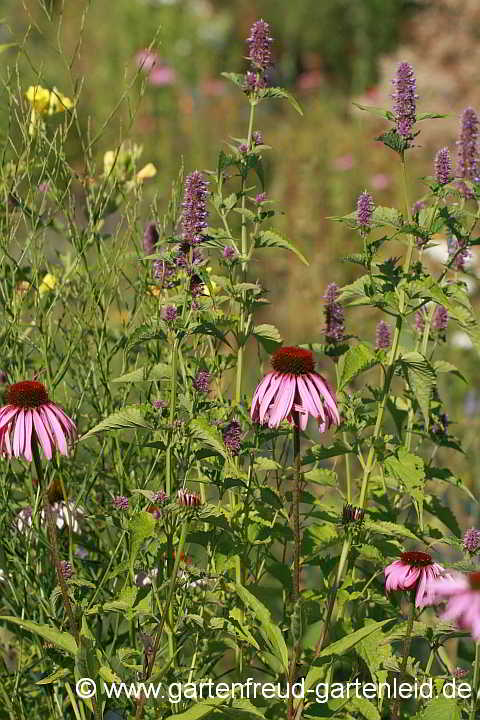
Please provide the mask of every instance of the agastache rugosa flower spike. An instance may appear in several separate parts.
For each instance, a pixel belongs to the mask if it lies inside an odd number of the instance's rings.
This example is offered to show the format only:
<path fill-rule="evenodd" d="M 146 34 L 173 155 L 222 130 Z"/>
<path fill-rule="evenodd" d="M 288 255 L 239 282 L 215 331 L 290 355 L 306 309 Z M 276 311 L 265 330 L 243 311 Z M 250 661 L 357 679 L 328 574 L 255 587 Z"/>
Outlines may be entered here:
<path fill-rule="evenodd" d="M 463 539 L 463 546 L 466 551 L 473 553 L 480 548 L 480 530 L 472 528 L 465 532 Z"/>
<path fill-rule="evenodd" d="M 444 147 L 437 152 L 435 159 L 435 178 L 439 184 L 444 185 L 450 181 L 452 177 L 452 165 L 448 147 Z"/>
<path fill-rule="evenodd" d="M 249 47 L 249 53 L 248 57 L 254 68 L 263 72 L 273 65 L 271 49 L 273 39 L 270 35 L 270 29 L 269 24 L 262 19 L 260 19 L 253 24 L 250 30 L 250 34 L 247 39 L 247 43 Z"/>
<path fill-rule="evenodd" d="M 416 121 L 416 101 L 418 97 L 416 94 L 416 81 L 414 72 L 412 66 L 406 62 L 401 62 L 398 67 L 395 78 L 392 81 L 394 88 L 394 92 L 392 95 L 394 102 L 394 109 L 397 134 L 410 139 L 413 127 Z"/>
<path fill-rule="evenodd" d="M 207 207 L 208 185 L 201 172 L 195 171 L 186 177 L 185 185 L 183 207 L 183 242 L 189 245 L 193 245 L 201 243 L 204 239 L 202 232 L 208 225 L 208 214 Z"/>
<path fill-rule="evenodd" d="M 457 160 L 458 168 L 457 175 L 462 178 L 469 180 L 475 180 L 477 176 L 478 156 L 478 144 L 479 119 L 473 108 L 467 107 L 462 114 L 460 136 L 457 142 Z M 463 185 L 464 194 L 468 197 L 472 196 L 470 189 Z"/>
<path fill-rule="evenodd" d="M 344 338 L 345 331 L 344 316 L 344 309 L 341 304 L 336 301 L 339 295 L 338 286 L 334 283 L 330 283 L 327 288 L 324 298 L 326 302 L 325 309 L 325 334 L 327 341 L 332 343 L 341 342 Z"/>
<path fill-rule="evenodd" d="M 376 349 L 386 349 L 390 347 L 391 343 L 391 329 L 389 325 L 382 320 L 380 320 L 376 328 Z"/>
<path fill-rule="evenodd" d="M 231 420 L 228 424 L 222 431 L 223 440 L 225 445 L 234 456 L 238 454 L 241 448 L 242 432 L 241 426 L 239 422 L 235 420 Z"/>
<path fill-rule="evenodd" d="M 447 309 L 443 306 L 438 306 L 435 311 L 433 319 L 433 328 L 438 331 L 442 331 L 446 330 L 448 323 L 448 313 Z"/>
<path fill-rule="evenodd" d="M 364 229 L 368 228 L 371 224 L 374 207 L 373 199 L 370 193 L 365 191 L 359 195 L 357 202 L 357 211 L 356 216 L 357 224 L 361 226 Z"/>

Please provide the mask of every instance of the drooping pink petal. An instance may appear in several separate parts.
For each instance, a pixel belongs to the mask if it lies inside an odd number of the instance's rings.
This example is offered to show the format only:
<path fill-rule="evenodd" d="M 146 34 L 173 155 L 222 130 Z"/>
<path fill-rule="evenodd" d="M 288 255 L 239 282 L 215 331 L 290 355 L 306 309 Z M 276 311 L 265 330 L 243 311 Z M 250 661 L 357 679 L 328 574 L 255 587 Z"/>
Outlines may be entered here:
<path fill-rule="evenodd" d="M 48 429 L 45 425 L 42 417 L 37 408 L 33 410 L 33 421 L 37 437 L 41 445 L 46 458 L 50 460 L 52 457 L 53 443 Z"/>
<path fill-rule="evenodd" d="M 309 398 L 311 406 L 311 412 L 312 416 L 319 420 L 325 421 L 325 414 L 321 398 L 315 385 L 311 380 L 309 376 L 305 376 L 298 379 L 302 381 L 302 385 L 299 384 L 299 389 L 304 403 L 302 391 L 302 387 L 303 385 L 304 392 Z"/>
<path fill-rule="evenodd" d="M 330 411 L 333 422 L 340 425 L 340 418 L 333 391 L 329 387 L 325 379 L 316 373 L 309 373 L 308 377 L 316 386 L 326 406 Z"/>
<path fill-rule="evenodd" d="M 15 457 L 20 457 L 23 453 L 25 441 L 25 434 L 24 419 L 25 409 L 20 409 L 16 418 L 13 440 L 13 453 Z"/>
<path fill-rule="evenodd" d="M 66 456 L 68 452 L 65 433 L 58 419 L 55 414 L 47 405 L 43 405 L 38 409 L 42 414 L 44 424 L 49 426 L 56 441 L 56 445 L 62 455 Z"/>
<path fill-rule="evenodd" d="M 60 422 L 64 430 L 68 436 L 73 438 L 76 435 L 77 429 L 75 424 L 68 415 L 65 414 L 61 408 L 57 406 L 53 403 L 48 403 L 47 405 L 50 411 L 56 415 Z"/>
<path fill-rule="evenodd" d="M 32 410 L 28 408 L 25 412 L 25 440 L 24 455 L 27 461 L 32 462 Z"/>
<path fill-rule="evenodd" d="M 7 425 L 14 416 L 19 412 L 19 408 L 12 406 L 8 405 L 0 409 L 0 429 Z"/>
<path fill-rule="evenodd" d="M 276 394 L 281 385 L 283 375 L 276 373 L 271 377 L 270 384 L 261 401 L 259 415 L 261 424 L 264 424 L 267 419 L 267 414 L 270 422 L 271 410 L 271 405 Z"/>
<path fill-rule="evenodd" d="M 290 413 L 295 395 L 296 387 L 296 380 L 294 376 L 286 374 L 283 374 L 281 383 L 280 383 L 273 408 L 270 410 L 269 423 L 269 428 L 278 427 L 280 424 Z"/>

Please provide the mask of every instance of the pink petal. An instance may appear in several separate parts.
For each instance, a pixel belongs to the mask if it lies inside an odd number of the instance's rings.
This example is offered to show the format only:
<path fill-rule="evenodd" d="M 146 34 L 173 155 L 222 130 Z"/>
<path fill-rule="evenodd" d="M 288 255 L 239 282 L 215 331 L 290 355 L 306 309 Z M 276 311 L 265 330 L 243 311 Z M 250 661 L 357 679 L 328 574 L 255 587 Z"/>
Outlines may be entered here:
<path fill-rule="evenodd" d="M 70 437 L 74 437 L 76 434 L 76 426 L 71 419 L 61 408 L 57 406 L 53 403 L 48 403 L 47 405 L 50 410 L 56 415 L 60 422 L 66 433 Z"/>
<path fill-rule="evenodd" d="M 261 424 L 264 424 L 272 402 L 272 400 L 281 384 L 282 380 L 282 374 L 276 374 L 271 377 L 270 385 L 263 396 L 260 405 L 260 411 L 259 415 Z"/>
<path fill-rule="evenodd" d="M 276 397 L 275 402 L 270 412 L 268 424 L 270 428 L 277 427 L 290 413 L 295 395 L 296 387 L 296 380 L 294 376 L 287 374 L 283 374 Z"/>
<path fill-rule="evenodd" d="M 25 413 L 25 442 L 24 455 L 27 461 L 32 462 L 32 409 L 27 409 Z"/>
<path fill-rule="evenodd" d="M 16 407 L 8 405 L 0 409 L 0 429 L 8 424 L 12 417 L 18 413 L 19 409 Z"/>
<path fill-rule="evenodd" d="M 52 457 L 52 449 L 53 445 L 49 430 L 45 425 L 38 408 L 33 410 L 33 421 L 37 437 L 41 445 L 46 458 L 50 460 Z"/>
<path fill-rule="evenodd" d="M 68 452 L 65 433 L 58 419 L 55 414 L 48 405 L 44 405 L 37 409 L 41 412 L 44 419 L 44 423 L 49 425 L 56 441 L 56 445 L 62 455 L 66 456 Z"/>
<path fill-rule="evenodd" d="M 324 403 L 330 411 L 332 421 L 339 425 L 340 421 L 340 418 L 336 404 L 334 395 L 323 377 L 316 373 L 309 373 L 308 376 L 315 385 L 319 391 L 320 395 L 323 399 Z"/>
<path fill-rule="evenodd" d="M 25 434 L 24 417 L 25 411 L 22 407 L 18 413 L 15 424 L 13 442 L 13 453 L 15 457 L 20 457 L 22 456 L 25 443 Z"/>
<path fill-rule="evenodd" d="M 305 391 L 309 398 L 312 408 L 311 415 L 317 419 L 318 422 L 319 418 L 323 421 L 325 421 L 325 414 L 321 398 L 314 383 L 311 380 L 309 376 L 305 376 L 305 378 L 301 378 L 302 380 L 302 385 L 304 385 Z M 303 390 L 299 387 L 301 395 Z M 303 400 L 303 394 L 302 397 Z"/>

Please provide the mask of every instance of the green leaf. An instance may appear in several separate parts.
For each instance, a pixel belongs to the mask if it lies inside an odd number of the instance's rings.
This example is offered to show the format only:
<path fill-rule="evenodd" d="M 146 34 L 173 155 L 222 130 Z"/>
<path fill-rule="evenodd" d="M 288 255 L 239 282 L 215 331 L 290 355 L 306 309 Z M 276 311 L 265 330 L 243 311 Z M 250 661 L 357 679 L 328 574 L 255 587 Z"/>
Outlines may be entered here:
<path fill-rule="evenodd" d="M 338 488 L 339 484 L 338 480 L 337 473 L 332 470 L 325 468 L 314 468 L 304 474 L 304 477 L 307 481 L 324 486 L 334 487 Z"/>
<path fill-rule="evenodd" d="M 256 458 L 254 464 L 254 468 L 258 471 L 265 471 L 280 470 L 282 469 L 282 465 L 270 458 L 260 456 Z"/>
<path fill-rule="evenodd" d="M 280 662 L 286 674 L 288 671 L 288 650 L 280 628 L 272 622 L 271 616 L 269 610 L 252 594 L 242 585 L 235 583 L 235 588 L 238 595 L 244 604 L 252 610 L 260 625 L 264 635 L 274 655 Z"/>
<path fill-rule="evenodd" d="M 139 368 L 112 380 L 111 382 L 116 383 L 127 382 L 125 383 L 136 382 L 148 382 L 160 380 L 167 378 L 171 378 L 171 370 L 170 366 L 164 363 L 160 363 L 149 367 Z"/>
<path fill-rule="evenodd" d="M 384 625 L 392 620 L 392 618 L 381 621 L 372 623 L 348 635 L 333 643 L 319 653 L 318 657 L 324 657 L 334 655 L 342 655 L 358 644 L 361 641 L 384 626 Z M 308 676 L 307 674 L 306 685 L 307 685 Z"/>
<path fill-rule="evenodd" d="M 342 359 L 342 366 L 339 387 L 341 391 L 352 379 L 362 372 L 376 365 L 378 361 L 376 354 L 366 345 L 362 344 L 358 344 L 348 350 Z"/>
<path fill-rule="evenodd" d="M 422 113 L 418 115 L 417 114 L 416 121 L 418 122 L 422 121 L 426 119 L 442 119 L 448 117 L 448 114 L 430 113 Z"/>
<path fill-rule="evenodd" d="M 370 530 L 386 536 L 395 536 L 407 538 L 413 540 L 418 541 L 419 539 L 413 532 L 404 526 L 389 522 L 383 521 L 376 521 L 366 520 L 364 525 L 367 530 Z"/>
<path fill-rule="evenodd" d="M 397 133 L 395 129 L 393 129 L 386 132 L 375 138 L 376 141 L 380 141 L 386 146 L 398 153 L 404 152 L 408 147 L 408 140 L 402 136 Z"/>
<path fill-rule="evenodd" d="M 189 427 L 192 434 L 193 438 L 205 445 L 215 450 L 219 454 L 227 460 L 229 456 L 221 435 L 218 429 L 210 424 L 205 418 L 196 418 L 190 422 Z"/>
<path fill-rule="evenodd" d="M 397 209 L 383 206 L 376 206 L 373 212 L 372 217 L 373 223 L 379 226 L 390 226 L 396 228 L 401 227 L 401 213 Z"/>
<path fill-rule="evenodd" d="M 424 710 L 415 716 L 415 720 L 461 720 L 461 711 L 459 703 L 456 699 L 451 699 L 441 696 L 430 701 Z"/>
<path fill-rule="evenodd" d="M 62 632 L 44 624 L 40 624 L 27 620 L 22 620 L 21 618 L 6 616 L 0 616 L 0 619 L 17 625 L 28 631 L 40 636 L 65 651 L 70 655 L 75 656 L 77 649 L 77 644 L 74 638 L 70 633 Z"/>
<path fill-rule="evenodd" d="M 276 247 L 286 249 L 293 253 L 307 266 L 310 264 L 300 251 L 288 240 L 276 231 L 267 230 L 260 232 L 254 239 L 256 249 L 257 248 L 261 248 Z"/>
<path fill-rule="evenodd" d="M 133 331 L 128 340 L 126 347 L 127 354 L 131 349 L 137 345 L 142 344 L 154 339 L 165 339 L 165 332 L 160 328 L 155 329 L 150 325 L 144 324 Z"/>
<path fill-rule="evenodd" d="M 366 288 L 370 283 L 370 279 L 368 275 L 363 275 L 352 283 L 343 287 L 340 294 L 336 300 L 340 303 L 345 303 L 347 300 L 349 305 L 354 305 L 369 304 L 370 300 L 369 296 L 367 295 Z"/>
<path fill-rule="evenodd" d="M 389 110 L 383 108 L 372 106 L 365 106 L 360 104 L 356 102 L 351 103 L 359 109 L 379 117 L 382 117 L 388 120 L 393 121 L 395 120 L 395 115 Z"/>
<path fill-rule="evenodd" d="M 353 450 L 341 441 L 338 441 L 328 446 L 322 445 L 315 445 L 310 448 L 310 451 L 316 460 L 321 460 L 342 455 L 353 452 Z M 303 459 L 304 463 L 309 462 L 308 456 Z"/>
<path fill-rule="evenodd" d="M 447 373 L 452 373 L 458 377 L 467 384 L 469 383 L 468 379 L 463 375 L 455 365 L 443 360 L 439 360 L 434 363 L 434 368 L 435 372 L 440 374 Z"/>
<path fill-rule="evenodd" d="M 424 462 L 422 458 L 409 452 L 403 447 L 399 448 L 397 457 L 393 456 L 388 457 L 385 462 L 385 469 L 388 474 L 404 485 L 406 491 L 412 499 L 415 506 L 418 517 L 421 530 L 423 530 L 423 509 L 424 491 L 425 473 Z"/>
<path fill-rule="evenodd" d="M 37 685 L 45 685 L 50 684 L 59 680 L 69 675 L 71 671 L 66 668 L 58 668 L 58 669 L 46 677 L 43 678 L 35 683 Z"/>
<path fill-rule="evenodd" d="M 129 406 L 110 415 L 81 437 L 80 442 L 97 433 L 130 428 L 140 428 L 152 430 L 151 426 L 146 423 L 144 419 L 143 412 L 136 406 Z"/>
<path fill-rule="evenodd" d="M 156 521 L 151 513 L 145 511 L 141 511 L 129 519 L 128 528 L 131 534 L 130 557 L 130 571 L 133 578 L 133 569 L 136 557 L 144 541 L 155 534 Z"/>
<path fill-rule="evenodd" d="M 197 703 L 184 712 L 178 714 L 174 714 L 167 717 L 166 720 L 199 720 L 205 717 L 215 710 L 219 706 L 227 702 L 229 698 L 221 697 L 223 698 L 215 697 L 217 698 L 212 698 L 206 701 Z"/>
<path fill-rule="evenodd" d="M 238 73 L 226 72 L 222 72 L 221 75 L 232 82 L 234 84 L 244 90 L 245 84 L 245 75 Z"/>
<path fill-rule="evenodd" d="M 256 337 L 267 353 L 272 354 L 283 342 L 283 341 L 278 330 L 275 326 L 268 324 L 262 324 L 254 327 L 252 333 L 254 337 Z"/>
<path fill-rule="evenodd" d="M 0 54 L 13 47 L 17 47 L 19 45 L 16 43 L 3 43 L 5 44 L 0 44 Z"/>
<path fill-rule="evenodd" d="M 428 430 L 430 414 L 430 404 L 436 382 L 436 374 L 434 369 L 424 356 L 420 353 L 415 351 L 406 354 L 401 357 L 400 363 L 406 368 L 410 385 L 421 410 L 425 423 L 426 430 Z"/>
<path fill-rule="evenodd" d="M 297 112 L 303 117 L 303 111 L 297 100 L 295 99 L 293 95 L 283 88 L 277 87 L 269 87 L 262 90 L 258 93 L 260 97 L 265 98 L 282 98 L 286 99 Z"/>
<path fill-rule="evenodd" d="M 380 715 L 377 709 L 373 703 L 365 697 L 361 696 L 353 696 L 350 700 L 350 705 L 362 715 L 367 720 L 380 720 Z"/>

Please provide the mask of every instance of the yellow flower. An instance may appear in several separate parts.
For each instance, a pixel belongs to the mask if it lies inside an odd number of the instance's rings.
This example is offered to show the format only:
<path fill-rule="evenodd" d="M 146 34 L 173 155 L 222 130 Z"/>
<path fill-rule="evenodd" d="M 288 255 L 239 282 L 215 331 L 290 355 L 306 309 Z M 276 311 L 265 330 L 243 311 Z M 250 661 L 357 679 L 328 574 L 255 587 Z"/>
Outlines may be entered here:
<path fill-rule="evenodd" d="M 46 89 L 41 86 L 37 85 L 38 86 L 30 86 L 26 92 L 26 97 L 28 101 L 32 106 L 33 110 L 38 113 L 41 114 L 47 110 L 49 105 L 50 99 L 50 92 Z"/>
<path fill-rule="evenodd" d="M 136 175 L 136 180 L 141 183 L 144 179 L 148 179 L 154 177 L 157 173 L 157 169 L 153 163 L 149 163 L 143 167 Z"/>
<path fill-rule="evenodd" d="M 39 292 L 40 296 L 42 296 L 49 291 L 54 290 L 57 284 L 57 279 L 55 275 L 47 273 L 44 277 L 39 287 Z"/>
<path fill-rule="evenodd" d="M 52 91 L 49 94 L 49 99 L 48 114 L 51 115 L 57 113 L 62 112 L 73 107 L 73 101 L 69 98 L 65 96 L 61 93 L 54 87 Z"/>
<path fill-rule="evenodd" d="M 153 296 L 156 297 L 160 297 L 160 296 L 162 292 L 162 288 L 158 286 L 154 285 L 149 285 L 148 288 L 148 293 Z"/>

